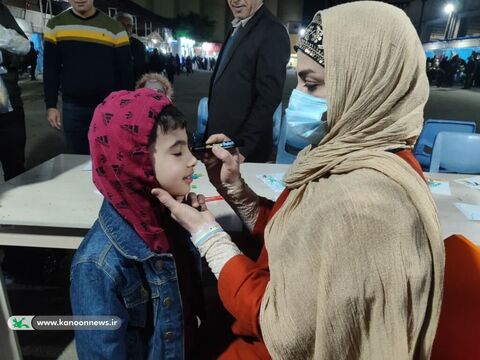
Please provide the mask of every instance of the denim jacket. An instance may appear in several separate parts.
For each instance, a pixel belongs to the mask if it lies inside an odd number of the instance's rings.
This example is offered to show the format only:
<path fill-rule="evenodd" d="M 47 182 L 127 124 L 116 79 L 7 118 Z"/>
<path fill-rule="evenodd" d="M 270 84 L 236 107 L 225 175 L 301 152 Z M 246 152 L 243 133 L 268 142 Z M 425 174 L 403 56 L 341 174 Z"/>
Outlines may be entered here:
<path fill-rule="evenodd" d="M 77 330 L 75 334 L 77 352 L 80 359 L 185 359 L 183 310 L 176 263 L 171 253 L 158 254 L 151 251 L 134 230 L 115 210 L 108 202 L 104 201 L 97 220 L 79 247 L 72 262 L 70 295 L 73 315 L 100 315 L 117 316 L 123 321 L 119 330 Z M 187 240 L 195 257 L 199 254 L 188 239 Z"/>

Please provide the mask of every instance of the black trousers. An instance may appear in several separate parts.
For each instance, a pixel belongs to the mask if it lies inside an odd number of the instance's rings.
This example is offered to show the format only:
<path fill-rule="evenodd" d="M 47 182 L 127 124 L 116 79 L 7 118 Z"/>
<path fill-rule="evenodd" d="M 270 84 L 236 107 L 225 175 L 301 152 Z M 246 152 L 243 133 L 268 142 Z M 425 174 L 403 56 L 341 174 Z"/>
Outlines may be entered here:
<path fill-rule="evenodd" d="M 26 139 L 25 116 L 23 107 L 17 107 L 11 112 L 0 115 L 0 159 L 3 169 L 5 182 L 25 171 L 25 149 Z"/>

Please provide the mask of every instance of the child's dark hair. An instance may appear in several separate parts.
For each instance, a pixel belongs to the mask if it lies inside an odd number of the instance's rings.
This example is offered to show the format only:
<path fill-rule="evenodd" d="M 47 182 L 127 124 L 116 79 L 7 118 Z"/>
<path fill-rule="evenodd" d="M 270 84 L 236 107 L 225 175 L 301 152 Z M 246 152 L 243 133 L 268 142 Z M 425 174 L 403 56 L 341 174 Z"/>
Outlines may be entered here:
<path fill-rule="evenodd" d="M 187 125 L 182 113 L 173 105 L 166 105 L 160 113 L 155 120 L 155 124 L 150 133 L 149 138 L 149 144 L 153 144 L 156 140 L 157 136 L 157 129 L 159 126 L 164 134 L 172 130 L 179 129 L 185 129 Z"/>

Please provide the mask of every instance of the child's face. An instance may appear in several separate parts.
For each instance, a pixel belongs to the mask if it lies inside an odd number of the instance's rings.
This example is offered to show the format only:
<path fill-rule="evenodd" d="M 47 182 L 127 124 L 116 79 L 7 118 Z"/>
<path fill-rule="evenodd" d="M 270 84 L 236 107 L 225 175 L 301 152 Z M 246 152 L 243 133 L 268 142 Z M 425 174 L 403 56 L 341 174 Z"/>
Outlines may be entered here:
<path fill-rule="evenodd" d="M 170 130 L 164 134 L 161 128 L 157 126 L 157 138 L 155 143 L 151 145 L 150 152 L 155 172 L 155 175 L 161 187 L 173 196 L 184 196 L 190 192 L 190 185 L 192 181 L 193 169 L 197 161 L 190 151 L 188 145 L 186 129 L 180 129 Z"/>

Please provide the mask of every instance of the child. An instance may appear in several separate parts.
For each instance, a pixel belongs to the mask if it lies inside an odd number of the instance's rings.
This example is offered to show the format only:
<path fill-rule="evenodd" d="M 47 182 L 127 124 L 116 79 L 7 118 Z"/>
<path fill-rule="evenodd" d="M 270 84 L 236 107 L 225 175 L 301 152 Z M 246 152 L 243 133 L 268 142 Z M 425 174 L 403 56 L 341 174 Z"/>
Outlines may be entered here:
<path fill-rule="evenodd" d="M 170 219 L 169 214 L 150 193 L 151 189 L 159 186 L 177 198 L 186 196 L 189 192 L 196 160 L 188 148 L 185 122 L 168 97 L 154 90 L 144 88 L 133 92 L 123 91 L 112 93 L 95 111 L 88 135 L 92 158 L 93 182 L 105 198 L 97 220 L 76 252 L 71 269 L 71 302 L 73 315 L 99 315 L 116 316 L 121 319 L 121 327 L 117 330 L 104 331 L 76 330 L 76 345 L 79 359 L 167 359 L 182 359 L 191 357 L 202 306 L 199 261 L 198 251 L 193 248 L 186 232 Z"/>
<path fill-rule="evenodd" d="M 137 82 L 135 86 L 136 89 L 143 88 L 149 88 L 154 89 L 166 95 L 172 100 L 173 94 L 173 88 L 171 84 L 167 78 L 162 75 L 158 73 L 147 73 L 142 76 Z"/>

